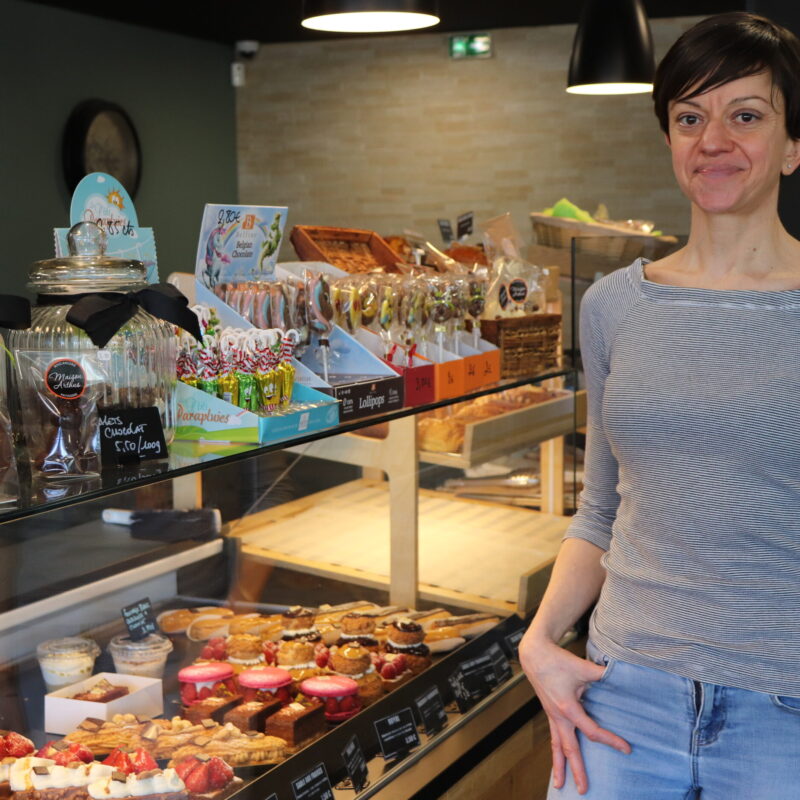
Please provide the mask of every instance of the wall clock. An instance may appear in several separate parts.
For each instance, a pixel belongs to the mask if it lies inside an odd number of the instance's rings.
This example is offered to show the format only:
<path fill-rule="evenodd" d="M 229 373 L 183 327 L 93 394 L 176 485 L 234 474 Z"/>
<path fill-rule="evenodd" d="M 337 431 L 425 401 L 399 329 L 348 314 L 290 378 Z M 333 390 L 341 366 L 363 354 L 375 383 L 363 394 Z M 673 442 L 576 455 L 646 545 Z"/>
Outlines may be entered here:
<path fill-rule="evenodd" d="M 118 179 L 127 190 L 130 196 L 134 197 L 138 188 L 141 172 L 141 151 L 138 137 L 131 119 L 121 107 L 113 103 L 97 99 L 82 101 L 73 109 L 65 125 L 62 142 L 62 157 L 65 179 L 71 192 L 85 175 L 94 172 L 105 172 Z"/>

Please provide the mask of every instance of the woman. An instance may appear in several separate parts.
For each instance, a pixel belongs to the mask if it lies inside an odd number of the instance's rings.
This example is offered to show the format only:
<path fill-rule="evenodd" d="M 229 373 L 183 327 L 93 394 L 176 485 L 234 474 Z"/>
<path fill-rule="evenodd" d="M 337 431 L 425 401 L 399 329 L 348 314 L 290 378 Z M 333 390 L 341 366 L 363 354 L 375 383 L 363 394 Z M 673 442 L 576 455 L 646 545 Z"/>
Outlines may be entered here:
<path fill-rule="evenodd" d="M 582 309 L 582 345 L 589 399 L 587 459 L 582 504 L 566 536 L 542 604 L 521 644 L 520 658 L 549 718 L 553 752 L 553 798 L 589 797 L 598 800 L 787 800 L 800 797 L 800 371 L 800 243 L 789 236 L 777 217 L 779 176 L 792 174 L 800 160 L 800 44 L 791 33 L 763 18 L 742 12 L 705 19 L 678 39 L 658 68 L 653 96 L 680 187 L 692 203 L 691 228 L 688 246 L 659 262 L 636 262 L 603 278 L 586 293 Z M 559 648 L 555 642 L 595 602 L 586 661 Z"/>

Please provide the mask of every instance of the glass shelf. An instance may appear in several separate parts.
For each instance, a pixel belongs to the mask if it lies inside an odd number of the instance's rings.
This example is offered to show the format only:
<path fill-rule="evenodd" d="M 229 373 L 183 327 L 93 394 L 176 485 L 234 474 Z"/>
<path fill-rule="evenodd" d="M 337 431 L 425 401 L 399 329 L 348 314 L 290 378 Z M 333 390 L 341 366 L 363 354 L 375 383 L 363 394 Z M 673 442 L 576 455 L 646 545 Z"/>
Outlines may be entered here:
<path fill-rule="evenodd" d="M 171 445 L 169 459 L 156 462 L 145 462 L 138 466 L 114 467 L 104 471 L 99 478 L 67 481 L 47 480 L 27 481 L 22 477 L 20 498 L 16 504 L 0 509 L 0 524 L 97 499 L 170 479 L 192 474 L 211 466 L 223 465 L 259 456 L 275 451 L 375 425 L 535 382 L 572 375 L 572 370 L 568 368 L 535 375 L 503 380 L 458 397 L 373 416 L 342 424 L 305 436 L 264 445 L 235 443 L 203 443 L 178 440 Z"/>

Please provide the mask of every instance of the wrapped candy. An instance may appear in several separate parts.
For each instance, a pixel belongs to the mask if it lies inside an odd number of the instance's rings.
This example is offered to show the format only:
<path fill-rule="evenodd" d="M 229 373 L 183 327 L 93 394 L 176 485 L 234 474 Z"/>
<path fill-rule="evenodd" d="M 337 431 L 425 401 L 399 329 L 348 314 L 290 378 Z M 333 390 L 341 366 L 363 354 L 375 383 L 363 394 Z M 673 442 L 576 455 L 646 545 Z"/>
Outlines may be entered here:
<path fill-rule="evenodd" d="M 218 349 L 219 353 L 218 362 L 219 366 L 218 389 L 218 397 L 234 405 L 239 405 L 239 380 L 236 370 L 239 359 L 239 336 L 237 331 L 231 328 L 227 328 L 220 333 Z"/>
<path fill-rule="evenodd" d="M 476 277 L 470 277 L 467 281 L 467 292 L 466 311 L 472 322 L 473 341 L 473 345 L 477 350 L 480 337 L 480 318 L 484 311 L 486 304 L 487 281 Z"/>
<path fill-rule="evenodd" d="M 206 392 L 217 395 L 219 391 L 219 363 L 217 351 L 217 336 L 208 334 L 203 337 L 203 343 L 197 354 L 198 378 L 197 383 L 197 387 Z"/>
<path fill-rule="evenodd" d="M 371 328 L 378 317 L 379 307 L 378 289 L 375 280 L 370 276 L 363 276 L 357 285 L 361 310 L 361 323 L 364 327 Z"/>

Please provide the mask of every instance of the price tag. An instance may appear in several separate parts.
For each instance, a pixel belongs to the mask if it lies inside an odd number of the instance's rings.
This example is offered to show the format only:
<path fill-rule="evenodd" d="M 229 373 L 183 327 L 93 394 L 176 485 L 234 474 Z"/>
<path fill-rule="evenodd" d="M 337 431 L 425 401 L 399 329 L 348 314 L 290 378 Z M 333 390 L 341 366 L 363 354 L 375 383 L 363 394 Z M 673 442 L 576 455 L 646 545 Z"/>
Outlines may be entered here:
<path fill-rule="evenodd" d="M 457 236 L 459 240 L 467 237 L 472 234 L 473 228 L 474 212 L 466 212 L 466 213 L 459 215 L 457 219 Z"/>
<path fill-rule="evenodd" d="M 100 429 L 101 457 L 105 465 L 137 463 L 144 460 L 165 458 L 168 454 L 166 442 L 160 415 L 156 407 L 123 408 L 100 412 Z"/>
<path fill-rule="evenodd" d="M 453 240 L 453 231 L 451 222 L 447 219 L 438 219 L 437 221 L 441 235 L 445 245 L 449 247 Z"/>
<path fill-rule="evenodd" d="M 524 629 L 520 629 L 505 636 L 504 638 L 507 645 L 513 658 L 518 658 L 518 650 L 520 642 L 524 635 L 525 631 Z"/>
<path fill-rule="evenodd" d="M 441 695 L 437 686 L 433 686 L 420 696 L 415 699 L 415 703 L 421 717 L 425 733 L 430 736 L 434 735 L 443 729 L 447 722 L 447 715 Z"/>
<path fill-rule="evenodd" d="M 383 756 L 387 761 L 396 759 L 406 755 L 412 749 L 420 744 L 419 736 L 411 709 L 405 708 L 397 713 L 379 720 L 374 723 Z"/>
<path fill-rule="evenodd" d="M 462 662 L 457 670 L 450 676 L 448 680 L 454 694 L 459 709 L 463 714 L 484 697 L 488 695 L 497 683 L 493 662 L 488 654 L 484 655 Z"/>
<path fill-rule="evenodd" d="M 130 639 L 134 641 L 138 641 L 144 638 L 148 635 L 157 631 L 157 625 L 156 620 L 153 614 L 151 602 L 148 597 L 121 609 L 122 616 L 129 634 Z"/>
<path fill-rule="evenodd" d="M 348 742 L 345 748 L 342 752 L 342 756 L 347 774 L 355 791 L 360 792 L 367 784 L 367 765 L 363 750 L 358 739 L 354 734 Z"/>
<path fill-rule="evenodd" d="M 291 785 L 295 800 L 333 800 L 333 792 L 324 763 L 320 763 L 303 775 L 291 781 Z"/>
<path fill-rule="evenodd" d="M 501 647 L 498 643 L 493 643 L 486 652 L 491 658 L 498 685 L 510 679 L 513 674 L 510 664 L 506 656 Z"/>

